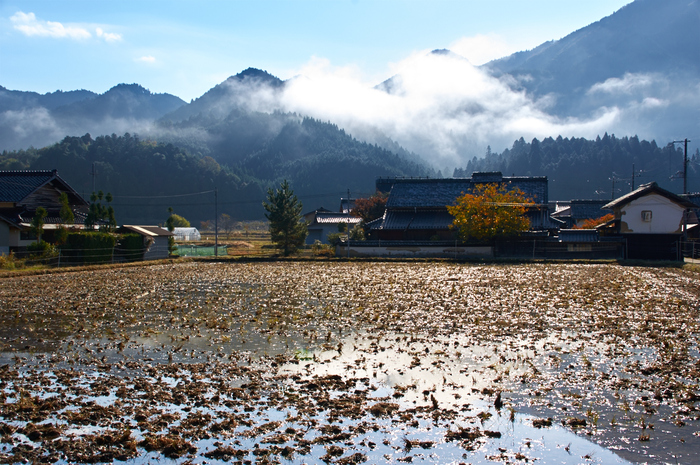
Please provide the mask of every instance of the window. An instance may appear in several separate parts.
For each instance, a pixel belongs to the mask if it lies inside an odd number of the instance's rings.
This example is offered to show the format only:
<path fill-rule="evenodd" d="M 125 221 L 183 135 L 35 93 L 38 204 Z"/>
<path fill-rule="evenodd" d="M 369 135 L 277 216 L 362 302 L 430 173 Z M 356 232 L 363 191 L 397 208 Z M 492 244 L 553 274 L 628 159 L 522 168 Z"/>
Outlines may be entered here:
<path fill-rule="evenodd" d="M 647 222 L 651 222 L 652 218 L 652 211 L 648 210 L 645 210 L 641 212 L 642 221 Z"/>

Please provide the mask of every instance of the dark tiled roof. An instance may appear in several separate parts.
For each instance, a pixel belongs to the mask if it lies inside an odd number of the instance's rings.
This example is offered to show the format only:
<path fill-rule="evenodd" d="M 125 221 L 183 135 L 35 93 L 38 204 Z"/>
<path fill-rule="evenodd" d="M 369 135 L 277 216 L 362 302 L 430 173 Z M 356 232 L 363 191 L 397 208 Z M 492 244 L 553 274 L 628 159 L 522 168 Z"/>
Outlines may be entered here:
<path fill-rule="evenodd" d="M 655 181 L 650 183 L 642 185 L 634 191 L 633 191 L 606 204 L 603 208 L 610 209 L 623 206 L 641 197 L 654 193 L 662 196 L 686 208 L 696 208 L 695 204 L 685 198 L 659 187 Z"/>
<path fill-rule="evenodd" d="M 691 202 L 697 206 L 694 208 L 700 208 L 700 193 L 690 193 L 686 194 L 683 194 L 679 196 Z"/>
<path fill-rule="evenodd" d="M 571 216 L 571 206 L 567 206 L 553 213 L 550 215 L 554 218 L 570 218 Z"/>
<path fill-rule="evenodd" d="M 465 193 L 471 192 L 475 184 L 486 182 L 498 182 L 499 177 L 501 183 L 521 189 L 529 197 L 541 204 L 547 203 L 548 199 L 547 177 L 518 177 L 498 176 L 494 173 L 488 173 L 490 176 L 476 176 L 476 182 L 471 178 L 419 179 L 404 179 L 398 178 L 393 180 L 393 185 L 387 203 L 387 208 L 436 208 L 454 204 L 456 198 Z M 381 180 L 385 183 L 389 181 L 386 179 Z"/>
<path fill-rule="evenodd" d="M 559 232 L 559 237 L 560 241 L 565 242 L 598 242 L 598 231 L 594 229 L 561 229 Z"/>
<path fill-rule="evenodd" d="M 526 215 L 530 221 L 530 230 L 547 230 L 558 229 L 565 226 L 566 222 L 552 217 L 546 209 L 542 210 L 533 209 L 526 212 Z"/>
<path fill-rule="evenodd" d="M 123 225 L 122 228 L 132 232 L 135 232 L 143 236 L 148 236 L 152 237 L 159 236 L 174 236 L 174 234 L 166 229 L 156 226 L 149 226 L 127 225 Z"/>
<path fill-rule="evenodd" d="M 35 212 L 22 211 L 14 217 L 20 223 L 31 223 L 34 217 Z M 74 215 L 74 220 L 73 224 L 77 225 L 84 224 L 86 217 L 86 213 L 79 211 L 73 211 Z M 67 224 L 57 215 L 51 215 L 44 218 L 44 224 Z"/>
<path fill-rule="evenodd" d="M 356 224 L 361 222 L 361 218 L 351 216 L 338 212 L 317 212 L 315 216 L 315 223 L 322 224 L 336 224 L 341 223 Z"/>
<path fill-rule="evenodd" d="M 381 217 L 366 223 L 366 227 L 367 227 L 372 230 L 380 229 L 383 223 L 384 219 L 385 218 Z"/>
<path fill-rule="evenodd" d="M 377 229 L 390 230 L 448 230 L 454 219 L 446 210 L 430 210 L 408 211 L 392 211 L 388 210 L 385 215 L 381 224 Z"/>
<path fill-rule="evenodd" d="M 85 200 L 60 177 L 56 170 L 46 171 L 0 171 L 0 202 L 6 202 L 19 203 L 44 185 L 51 183 L 69 195 L 70 202 L 74 206 L 82 205 L 86 207 L 89 203 Z"/>
<path fill-rule="evenodd" d="M 49 182 L 57 175 L 57 171 L 0 171 L 0 202 L 12 202 L 16 203 L 21 201 L 27 197 L 39 188 Z"/>
<path fill-rule="evenodd" d="M 574 220 L 589 219 L 597 219 L 611 212 L 602 209 L 602 207 L 609 202 L 605 200 L 572 200 L 570 205 L 571 211 L 571 216 Z"/>

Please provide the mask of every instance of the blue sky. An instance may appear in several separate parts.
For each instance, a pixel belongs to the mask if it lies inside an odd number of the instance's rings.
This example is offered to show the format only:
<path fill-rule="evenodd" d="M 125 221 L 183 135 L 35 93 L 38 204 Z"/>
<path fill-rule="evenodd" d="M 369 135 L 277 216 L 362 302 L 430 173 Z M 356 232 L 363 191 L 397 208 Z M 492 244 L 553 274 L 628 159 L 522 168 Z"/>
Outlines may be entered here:
<path fill-rule="evenodd" d="M 189 1 L 80 1 L 74 0 L 48 1 L 0 0 L 0 85 L 9 89 L 41 92 L 82 89 L 102 93 L 118 83 L 139 83 L 153 92 L 174 94 L 188 101 L 201 95 L 216 84 L 248 67 L 261 68 L 285 80 L 320 65 L 372 86 L 393 75 L 401 62 L 412 55 L 439 48 L 449 48 L 467 58 L 475 65 L 521 50 L 530 49 L 547 40 L 554 40 L 611 14 L 630 0 L 421 0 Z"/>

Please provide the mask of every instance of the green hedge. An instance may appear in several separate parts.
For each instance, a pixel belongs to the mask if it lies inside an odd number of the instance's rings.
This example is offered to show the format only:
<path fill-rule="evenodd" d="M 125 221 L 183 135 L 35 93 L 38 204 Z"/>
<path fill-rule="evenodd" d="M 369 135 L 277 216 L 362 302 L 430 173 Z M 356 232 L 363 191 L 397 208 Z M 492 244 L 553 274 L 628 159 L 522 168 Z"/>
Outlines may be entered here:
<path fill-rule="evenodd" d="M 61 253 L 61 264 L 73 264 L 77 265 L 82 264 L 108 263 L 113 261 L 113 253 L 117 238 L 114 234 L 102 232 L 80 232 L 78 233 L 69 233 L 65 244 L 60 247 Z"/>
<path fill-rule="evenodd" d="M 120 235 L 118 239 L 117 249 L 114 251 L 121 259 L 130 262 L 143 260 L 144 252 L 145 251 L 143 241 L 143 237 L 134 233 L 130 233 L 128 234 Z"/>

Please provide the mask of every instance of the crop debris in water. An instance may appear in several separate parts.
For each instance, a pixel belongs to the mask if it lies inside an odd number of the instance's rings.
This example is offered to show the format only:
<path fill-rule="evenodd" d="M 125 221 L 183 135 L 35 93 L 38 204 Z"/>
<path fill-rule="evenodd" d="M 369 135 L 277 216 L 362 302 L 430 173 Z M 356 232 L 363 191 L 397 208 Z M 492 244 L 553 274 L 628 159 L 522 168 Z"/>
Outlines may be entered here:
<path fill-rule="evenodd" d="M 633 461 L 695 463 L 700 459 L 699 362 L 700 286 L 697 274 L 681 269 L 572 264 L 477 265 L 438 263 L 285 263 L 232 264 L 190 263 L 6 278 L 0 291 L 0 462 L 95 463 L 166 458 L 178 462 L 303 463 L 472 462 L 544 463 L 558 453 L 571 464 L 583 460 L 610 460 L 615 455 Z M 545 434 L 569 435 L 575 442 L 548 447 Z M 606 447 L 591 453 L 573 434 Z"/>

